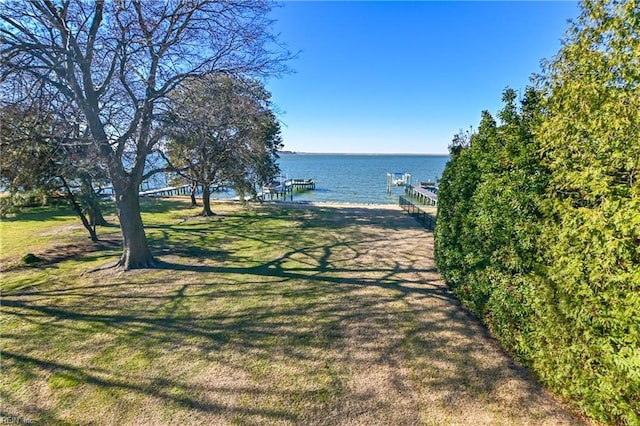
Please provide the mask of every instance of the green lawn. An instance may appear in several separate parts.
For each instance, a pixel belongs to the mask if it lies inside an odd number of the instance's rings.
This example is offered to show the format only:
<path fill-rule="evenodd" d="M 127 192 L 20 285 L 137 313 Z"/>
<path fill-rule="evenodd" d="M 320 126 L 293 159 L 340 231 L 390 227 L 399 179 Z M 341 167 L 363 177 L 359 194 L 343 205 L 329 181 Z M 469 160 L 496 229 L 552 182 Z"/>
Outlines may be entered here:
<path fill-rule="evenodd" d="M 102 243 L 93 245 L 68 210 L 32 211 L 0 224 L 3 243 L 0 261 L 11 267 L 2 274 L 1 367 L 2 416 L 42 424 L 466 424 L 573 424 L 578 421 L 564 412 L 523 369 L 514 364 L 459 305 L 440 281 L 433 265 L 432 236 L 399 210 L 268 205 L 245 208 L 227 203 L 214 206 L 219 215 L 203 219 L 183 201 L 144 201 L 146 231 L 161 268 L 123 272 L 110 269 L 91 271 L 119 259 L 118 230 L 116 226 L 99 229 Z M 21 267 L 18 260 L 30 251 L 45 259 L 37 267 Z"/>

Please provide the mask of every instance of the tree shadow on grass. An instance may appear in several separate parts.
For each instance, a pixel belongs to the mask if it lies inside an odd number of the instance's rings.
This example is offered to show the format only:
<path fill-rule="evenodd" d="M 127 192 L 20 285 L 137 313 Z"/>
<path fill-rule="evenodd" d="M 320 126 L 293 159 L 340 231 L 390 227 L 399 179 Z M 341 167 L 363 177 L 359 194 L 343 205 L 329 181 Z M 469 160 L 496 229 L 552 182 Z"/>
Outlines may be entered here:
<path fill-rule="evenodd" d="M 145 271 L 113 277 L 106 274 L 72 285 L 52 285 L 27 288 L 3 295 L 3 316 L 8 324 L 3 333 L 3 387 L 7 396 L 3 415 L 31 418 L 44 423 L 73 423 L 81 418 L 60 408 L 82 403 L 99 404 L 101 394 L 116 395 L 132 403 L 121 414 L 115 401 L 101 408 L 116 422 L 158 423 L 155 412 L 165 410 L 197 423 L 255 423 L 338 424 L 344 421 L 365 422 L 365 417 L 353 417 L 355 411 L 379 423 L 391 412 L 398 424 L 424 423 L 418 410 L 395 410 L 387 404 L 402 404 L 407 398 L 419 408 L 431 404 L 454 416 L 470 407 L 481 412 L 489 403 L 515 423 L 522 418 L 545 418 L 562 415 L 531 376 L 504 354 L 477 320 L 465 310 L 438 277 L 429 251 L 423 245 L 431 244 L 430 234 L 416 228 L 417 246 L 407 246 L 398 231 L 407 224 L 418 226 L 400 212 L 351 210 L 339 212 L 323 209 L 282 214 L 276 211 L 246 217 L 230 216 L 218 223 L 216 236 L 207 223 L 155 226 L 149 236 L 154 248 L 169 247 L 172 255 L 160 256 L 159 271 Z M 360 373 L 368 380 L 380 380 L 379 389 L 357 387 L 353 380 Z M 239 243 L 244 247 L 271 248 L 256 259 L 247 258 L 257 252 L 226 249 Z M 283 219 L 298 223 L 290 229 L 283 228 Z M 6 380 L 24 384 L 13 391 Z M 52 378 L 69 385 L 57 389 Z M 22 391 L 25 385 L 33 389 L 33 397 Z M 141 417 L 132 420 L 129 410 L 137 411 Z M 279 219 L 272 224 L 259 222 L 266 218 Z M 518 391 L 505 396 L 510 385 Z M 98 417 L 81 420 L 101 422 Z M 342 221 L 330 217 L 341 213 Z"/>
<path fill-rule="evenodd" d="M 14 214 L 2 218 L 2 221 L 8 222 L 41 221 L 48 221 L 67 220 L 76 216 L 75 212 L 69 207 L 65 205 L 58 206 L 34 207 L 22 209 Z"/>
<path fill-rule="evenodd" d="M 199 389 L 178 380 L 166 379 L 157 379 L 145 382 L 132 381 L 130 376 L 107 369 L 89 367 L 85 368 L 76 366 L 63 362 L 49 361 L 5 351 L 2 354 L 6 362 L 17 364 L 49 373 L 62 378 L 71 383 L 82 383 L 94 388 L 119 390 L 134 394 L 147 395 L 162 401 L 166 404 L 172 404 L 185 409 L 201 412 L 226 413 L 230 418 L 239 413 L 245 415 L 263 417 L 281 421 L 285 420 L 290 421 L 295 420 L 290 414 L 278 410 L 256 409 L 241 407 L 233 407 L 220 403 L 210 402 L 197 398 L 193 398 L 185 395 L 202 393 L 206 388 Z M 3 412 L 2 417 L 32 419 L 37 418 L 38 422 L 67 423 L 55 411 L 38 408 L 31 408 L 28 413 L 16 412 Z M 242 389 L 235 388 L 215 387 L 216 391 L 222 393 L 235 393 L 241 391 L 245 393 L 255 393 L 259 391 L 250 388 Z"/>
<path fill-rule="evenodd" d="M 211 240 L 211 232 L 205 227 L 198 228 L 180 225 L 155 225 L 148 227 L 149 233 L 147 240 L 153 253 L 160 256 L 165 255 L 171 255 L 186 259 L 194 260 L 200 263 L 205 262 L 223 262 L 230 257 L 230 252 L 221 248 Z M 164 270 L 164 263 L 159 260 L 157 267 Z"/>
<path fill-rule="evenodd" d="M 140 199 L 140 205 L 142 213 L 163 213 L 174 212 L 184 210 L 192 210 L 190 203 L 187 199 L 173 199 L 150 197 L 144 197 Z"/>
<path fill-rule="evenodd" d="M 104 238 L 96 242 L 91 241 L 88 237 L 76 242 L 63 244 L 40 251 L 37 254 L 38 261 L 32 265 L 29 265 L 14 261 L 9 261 L 1 267 L 4 272 L 16 272 L 21 270 L 37 268 L 44 270 L 53 267 L 62 262 L 70 260 L 74 260 L 91 261 L 99 258 L 103 258 L 110 252 L 115 255 L 117 250 L 121 247 L 121 239 L 115 238 L 106 239 Z"/>
<path fill-rule="evenodd" d="M 428 372 L 420 382 L 427 380 L 440 401 L 455 407 L 460 400 L 496 398 L 503 384 L 517 380 L 525 387 L 521 401 L 510 401 L 505 410 L 539 405 L 545 398 L 539 387 L 526 372 L 501 354 L 483 328 L 463 310 L 447 290 L 436 283 L 423 280 L 414 287 L 380 283 L 375 280 L 316 276 L 299 285 L 284 290 L 281 281 L 265 283 L 259 279 L 265 271 L 242 271 L 260 276 L 237 285 L 180 285 L 164 282 L 111 285 L 47 292 L 34 291 L 3 300 L 3 309 L 7 316 L 38 324 L 41 339 L 49 339 L 59 347 L 61 339 L 74 340 L 72 336 L 94 337 L 83 332 L 88 329 L 119 336 L 109 345 L 122 351 L 122 359 L 142 357 L 163 371 L 165 353 L 183 353 L 184 362 L 218 363 L 221 370 L 244 371 L 255 362 L 302 366 L 303 371 L 322 359 L 338 371 L 355 369 L 364 353 L 368 369 L 400 368 L 398 353 L 420 368 L 414 373 L 421 377 L 420 369 Z M 250 385 L 241 380 L 235 384 L 200 381 L 170 373 L 159 376 L 144 369 L 123 371 L 112 363 L 82 362 L 70 355 L 70 360 L 52 358 L 39 343 L 31 349 L 16 347 L 3 351 L 5 371 L 10 375 L 16 370 L 32 372 L 36 383 L 60 376 L 95 391 L 122 392 L 127 395 L 153 399 L 179 410 L 231 419 L 240 413 L 248 419 L 266 419 L 270 422 L 308 423 L 304 413 L 266 406 L 260 402 L 246 406 L 237 402 L 242 399 L 296 401 L 313 398 L 304 387 L 292 388 L 263 372 L 271 385 Z M 331 395 L 329 402 L 313 406 L 314 415 L 349 414 L 344 401 L 366 406 L 377 397 L 352 395 L 346 390 L 350 378 L 344 375 L 324 389 Z M 18 401 L 7 405 L 10 414 L 33 417 L 40 421 L 62 420 L 57 410 Z M 243 299 L 262 301 L 236 310 L 182 310 L 183 306 Z M 406 376 L 397 375 L 384 391 L 403 393 L 415 386 Z M 391 313 L 398 317 L 410 316 L 406 330 L 394 337 L 399 319 L 390 318 Z M 420 312 L 420 299 L 441 300 L 431 307 L 428 315 Z M 114 298 L 121 298 L 130 308 L 113 312 Z M 497 360 L 487 365 L 479 361 L 489 351 L 495 351 Z M 389 306 L 406 298 L 409 305 L 395 313 Z M 275 305 L 267 300 L 289 298 L 298 303 Z M 298 274 L 289 275 L 286 270 L 282 277 L 289 281 L 300 281 Z M 152 296 L 148 295 L 167 285 L 170 291 Z M 5 333 L 4 340 L 14 341 L 22 336 Z M 51 296 L 71 298 L 63 302 L 51 302 Z M 212 269 L 213 275 L 239 272 Z M 384 290 L 370 294 L 360 292 L 368 288 Z M 370 341 L 385 342 L 374 347 L 367 346 Z M 148 285 L 156 287 L 143 292 L 137 289 Z M 102 356 L 98 351 L 89 354 L 93 359 Z M 430 376 L 439 368 L 446 374 Z M 393 331 L 388 339 L 380 340 L 389 330 Z M 556 414 L 542 411 L 542 415 Z"/>

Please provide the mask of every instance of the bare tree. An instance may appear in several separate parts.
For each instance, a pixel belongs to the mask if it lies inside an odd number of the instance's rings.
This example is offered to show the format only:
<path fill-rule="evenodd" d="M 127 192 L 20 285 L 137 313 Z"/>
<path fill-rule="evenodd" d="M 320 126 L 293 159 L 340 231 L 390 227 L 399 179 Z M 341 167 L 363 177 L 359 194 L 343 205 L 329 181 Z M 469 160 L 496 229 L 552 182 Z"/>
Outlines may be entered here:
<path fill-rule="evenodd" d="M 284 61 L 291 56 L 270 32 L 269 2 L 256 0 L 177 0 L 155 1 L 130 0 L 96 1 L 70 0 L 4 1 L 0 13 L 1 57 L 0 78 L 4 80 L 29 75 L 39 84 L 54 87 L 77 105 L 85 117 L 92 139 L 108 168 L 116 199 L 116 206 L 123 237 L 123 254 L 117 265 L 123 269 L 153 267 L 155 262 L 148 245 L 141 217 L 138 192 L 143 177 L 145 159 L 160 139 L 156 117 L 170 91 L 186 78 L 218 71 L 264 75 L 283 71 Z"/>

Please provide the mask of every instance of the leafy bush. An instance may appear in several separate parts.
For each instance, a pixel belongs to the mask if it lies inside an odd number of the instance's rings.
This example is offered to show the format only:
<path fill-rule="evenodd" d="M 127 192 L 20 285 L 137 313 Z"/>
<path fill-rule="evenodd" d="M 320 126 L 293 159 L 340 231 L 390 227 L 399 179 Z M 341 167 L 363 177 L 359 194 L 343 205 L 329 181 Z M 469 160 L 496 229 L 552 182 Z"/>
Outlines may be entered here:
<path fill-rule="evenodd" d="M 598 1 L 585 3 L 580 19 L 573 25 L 565 46 L 547 67 L 542 83 L 547 93 L 545 103 L 546 117 L 540 128 L 539 137 L 544 156 L 544 163 L 552 172 L 545 199 L 546 228 L 539 245 L 545 248 L 545 272 L 540 285 L 540 317 L 547 326 L 537 331 L 534 362 L 544 379 L 578 402 L 589 415 L 605 421 L 640 424 L 640 74 L 640 10 L 637 2 L 612 3 Z"/>
<path fill-rule="evenodd" d="M 0 198 L 0 216 L 5 217 L 9 214 L 14 213 L 25 207 L 35 207 L 49 205 L 52 201 L 52 197 L 49 191 L 42 189 L 37 189 L 37 190 L 13 192 L 7 196 Z"/>
<path fill-rule="evenodd" d="M 515 105 L 516 92 L 508 88 L 502 96 L 506 106 L 500 113 L 501 125 L 497 124 L 488 112 L 484 112 L 478 132 L 470 136 L 466 145 L 459 143 L 466 138 L 459 134 L 452 149 L 452 159 L 444 171 L 440 186 L 436 251 L 438 267 L 449 284 L 472 311 L 485 320 L 508 347 L 515 350 L 521 339 L 521 330 L 528 328 L 529 313 L 524 309 L 530 305 L 526 300 L 531 291 L 530 275 L 536 263 L 535 242 L 539 234 L 540 196 L 546 184 L 547 173 L 537 160 L 536 154 L 538 147 L 532 135 L 532 129 L 539 111 L 539 94 L 533 89 L 527 90 L 519 108 Z"/>
<path fill-rule="evenodd" d="M 467 306 L 483 319 L 496 336 L 547 384 L 597 420 L 613 424 L 640 425 L 640 124 L 640 15 L 637 2 L 585 2 L 578 23 L 574 23 L 560 52 L 546 67 L 539 81 L 539 92 L 529 89 L 519 110 L 514 106 L 515 92 L 505 90 L 499 126 L 485 111 L 478 132 L 467 138 L 457 136 L 451 149 L 452 156 L 441 181 L 436 242 L 437 263 L 445 279 Z"/>

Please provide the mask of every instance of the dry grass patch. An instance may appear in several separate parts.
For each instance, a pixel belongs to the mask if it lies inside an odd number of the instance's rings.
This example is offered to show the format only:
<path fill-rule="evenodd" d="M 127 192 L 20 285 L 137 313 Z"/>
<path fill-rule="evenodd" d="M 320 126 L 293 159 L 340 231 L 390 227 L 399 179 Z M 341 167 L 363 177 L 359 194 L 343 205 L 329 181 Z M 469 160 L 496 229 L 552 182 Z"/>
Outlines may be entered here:
<path fill-rule="evenodd" d="M 163 268 L 119 273 L 109 270 L 87 273 L 87 269 L 116 260 L 117 250 L 89 252 L 33 269 L 7 271 L 3 277 L 2 326 L 2 415 L 32 420 L 44 424 L 350 424 L 576 424 L 580 421 L 565 412 L 524 370 L 512 362 L 442 284 L 434 268 L 431 235 L 398 209 L 324 206 L 257 206 L 249 209 L 227 204 L 217 206 L 218 217 L 200 219 L 185 203 L 145 203 L 147 232 Z"/>

